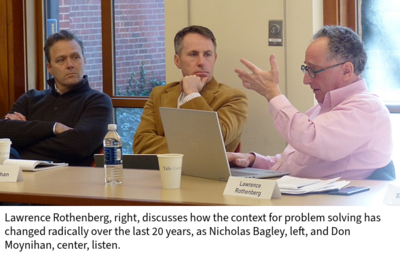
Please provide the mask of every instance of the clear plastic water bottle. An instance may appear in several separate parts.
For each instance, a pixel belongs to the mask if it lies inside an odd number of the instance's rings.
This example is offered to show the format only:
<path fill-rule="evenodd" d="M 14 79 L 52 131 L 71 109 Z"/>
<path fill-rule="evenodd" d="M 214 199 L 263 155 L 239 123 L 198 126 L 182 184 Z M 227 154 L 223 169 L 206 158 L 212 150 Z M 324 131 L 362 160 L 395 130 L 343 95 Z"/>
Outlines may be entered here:
<path fill-rule="evenodd" d="M 108 132 L 105 137 L 103 142 L 104 150 L 104 157 L 105 179 L 105 184 L 115 185 L 122 184 L 123 177 L 122 144 L 122 140 L 118 134 L 116 130 L 117 130 L 117 124 L 108 124 Z"/>

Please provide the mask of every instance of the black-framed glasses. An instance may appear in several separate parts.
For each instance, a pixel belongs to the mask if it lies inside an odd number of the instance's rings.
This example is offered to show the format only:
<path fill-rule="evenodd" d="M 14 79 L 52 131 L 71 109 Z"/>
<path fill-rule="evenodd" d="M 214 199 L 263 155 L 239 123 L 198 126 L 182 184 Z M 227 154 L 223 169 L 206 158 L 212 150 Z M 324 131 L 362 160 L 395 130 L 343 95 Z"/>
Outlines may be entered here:
<path fill-rule="evenodd" d="M 304 75 L 307 70 L 308 72 L 310 76 L 310 77 L 315 78 L 317 73 L 323 72 L 324 71 L 330 68 L 336 67 L 337 66 L 342 65 L 347 62 L 343 62 L 343 63 L 336 64 L 320 70 L 316 71 L 311 67 L 309 67 L 305 65 L 301 65 L 301 69 Z"/>

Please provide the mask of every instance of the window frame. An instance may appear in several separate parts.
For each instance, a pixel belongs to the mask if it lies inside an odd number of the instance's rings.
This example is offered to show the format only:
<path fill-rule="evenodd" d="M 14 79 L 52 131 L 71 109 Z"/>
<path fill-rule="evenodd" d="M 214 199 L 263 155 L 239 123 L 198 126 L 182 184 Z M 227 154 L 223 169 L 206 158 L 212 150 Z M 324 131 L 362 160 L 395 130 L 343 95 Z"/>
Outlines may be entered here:
<path fill-rule="evenodd" d="M 338 25 L 345 26 L 350 28 L 358 34 L 361 22 L 361 8 L 357 7 L 361 6 L 362 0 L 324 0 L 323 5 L 324 25 Z M 398 104 L 394 104 L 386 103 L 386 107 L 387 107 L 390 113 L 400 113 L 400 101 Z"/>
<path fill-rule="evenodd" d="M 3 71 L 2 80 L 6 86 L 0 88 L 1 93 L 0 98 L 3 103 L 0 106 L 0 111 L 5 114 L 11 108 L 13 104 L 25 91 L 27 75 L 27 60 L 24 55 L 24 51 L 18 50 L 26 47 L 26 32 L 24 32 L 25 17 L 26 15 L 25 0 L 7 0 L 1 2 L 0 10 L 2 14 L 2 20 L 6 19 L 7 24 L 2 22 L 0 28 L 0 34 L 7 38 L 7 43 L 0 44 L 0 51 L 6 53 L 1 55 Z M 110 96 L 114 107 L 129 108 L 143 108 L 149 97 L 126 97 L 114 96 L 115 75 L 114 65 L 114 61 L 105 61 L 105 59 L 114 59 L 114 53 L 113 44 L 114 40 L 113 21 L 113 0 L 101 0 L 102 26 L 103 54 L 103 92 Z M 362 0 L 323 0 L 323 21 L 324 25 L 340 25 L 349 27 L 357 32 L 357 28 L 360 21 L 357 8 L 360 4 Z M 35 37 L 37 47 L 36 52 L 36 60 L 37 66 L 35 79 L 36 89 L 41 90 L 45 89 L 45 61 L 43 52 L 44 36 L 44 23 L 43 19 L 44 11 L 44 0 L 34 0 L 35 12 L 38 18 L 35 19 L 36 25 L 36 30 Z M 388 109 L 393 113 L 400 113 L 400 105 L 387 105 Z M 18 63 L 24 63 L 23 69 Z"/>
<path fill-rule="evenodd" d="M 114 20 L 113 15 L 114 5 L 114 0 L 101 0 L 102 39 L 103 87 L 103 93 L 107 94 L 111 99 L 114 108 L 143 108 L 149 97 L 123 97 L 114 95 L 115 81 L 115 74 L 114 61 L 105 61 L 111 59 L 115 60 L 114 53 Z M 37 77 L 38 75 L 37 89 L 41 90 L 45 89 L 45 60 L 42 46 L 44 43 L 44 7 L 43 0 L 36 0 L 36 12 L 39 18 L 37 20 L 37 45 L 41 45 L 37 49 L 37 56 L 41 56 L 37 58 L 38 70 Z"/>
<path fill-rule="evenodd" d="M 102 40 L 103 62 L 103 92 L 110 96 L 114 108 L 143 108 L 149 97 L 126 97 L 114 96 L 115 80 L 115 70 L 114 61 L 104 61 L 107 59 L 111 59 L 115 60 L 114 51 L 114 20 L 113 16 L 114 12 L 113 0 L 101 0 L 102 29 Z"/>
<path fill-rule="evenodd" d="M 352 29 L 353 31 L 357 32 L 358 23 L 357 16 L 357 7 L 361 2 L 361 0 L 323 0 L 323 21 L 324 25 L 338 25 L 348 27 Z"/>

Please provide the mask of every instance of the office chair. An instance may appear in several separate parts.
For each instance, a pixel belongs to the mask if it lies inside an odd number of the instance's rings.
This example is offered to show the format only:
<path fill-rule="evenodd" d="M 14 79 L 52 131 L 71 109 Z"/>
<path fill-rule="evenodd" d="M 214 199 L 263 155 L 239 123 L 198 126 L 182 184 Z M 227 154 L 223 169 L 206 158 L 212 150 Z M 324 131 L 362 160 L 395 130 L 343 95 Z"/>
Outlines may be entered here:
<path fill-rule="evenodd" d="M 96 151 L 94 155 L 93 156 L 93 161 L 90 166 L 92 167 L 96 167 L 96 164 L 94 156 L 96 154 L 104 154 L 104 148 L 102 144 Z"/>
<path fill-rule="evenodd" d="M 395 168 L 392 159 L 389 164 L 384 167 L 380 168 L 376 170 L 367 178 L 365 179 L 372 180 L 395 180 L 396 178 Z"/>
<path fill-rule="evenodd" d="M 20 155 L 17 150 L 11 147 L 10 150 L 10 154 L 9 158 L 12 159 L 21 159 Z"/>

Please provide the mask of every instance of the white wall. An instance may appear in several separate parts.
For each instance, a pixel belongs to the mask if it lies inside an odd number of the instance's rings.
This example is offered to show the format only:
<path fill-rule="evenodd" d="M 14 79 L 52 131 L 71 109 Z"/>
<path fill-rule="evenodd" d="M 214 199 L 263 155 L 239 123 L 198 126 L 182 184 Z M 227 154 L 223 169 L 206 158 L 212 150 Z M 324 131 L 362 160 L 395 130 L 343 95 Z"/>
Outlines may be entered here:
<path fill-rule="evenodd" d="M 245 89 L 233 70 L 237 68 L 244 68 L 238 59 L 245 58 L 252 62 L 262 69 L 270 70 L 269 59 L 270 54 L 276 54 L 280 72 L 281 90 L 298 109 L 303 112 L 314 104 L 313 93 L 309 88 L 302 83 L 303 75 L 300 70 L 300 66 L 304 61 L 304 53 L 312 38 L 313 33 L 322 26 L 322 0 L 184 0 L 165 0 L 166 53 L 167 65 L 166 64 L 167 82 L 175 81 L 181 79 L 181 72 L 175 66 L 173 62 L 174 51 L 173 46 L 173 39 L 177 31 L 188 25 L 202 25 L 211 29 L 216 37 L 218 57 L 214 74 L 217 80 L 230 86 L 243 90 L 247 95 L 249 103 L 249 117 L 242 138 L 242 152 L 255 151 L 264 154 L 274 154 L 282 152 L 286 144 L 274 127 L 268 112 L 268 104 L 266 100 L 255 92 Z M 284 47 L 268 47 L 268 21 L 277 19 L 284 20 Z"/>

